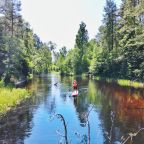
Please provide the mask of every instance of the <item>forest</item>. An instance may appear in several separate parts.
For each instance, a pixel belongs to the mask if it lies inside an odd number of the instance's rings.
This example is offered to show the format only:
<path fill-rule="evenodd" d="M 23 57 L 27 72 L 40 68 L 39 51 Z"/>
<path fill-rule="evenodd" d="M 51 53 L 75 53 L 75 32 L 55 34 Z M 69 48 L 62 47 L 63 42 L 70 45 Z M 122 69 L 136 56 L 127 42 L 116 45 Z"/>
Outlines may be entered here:
<path fill-rule="evenodd" d="M 47 71 L 50 66 L 51 62 L 51 52 L 48 46 L 48 44 L 42 42 L 37 34 L 35 34 L 30 26 L 30 24 L 23 19 L 21 13 L 21 2 L 16 0 L 2 0 L 0 6 L 0 15 L 1 13 L 0 22 L 0 67 L 1 65 L 0 72 L 0 76 L 3 81 L 7 83 L 17 81 L 15 80 L 27 79 L 32 77 L 33 73 L 39 73 L 45 71 Z"/>
<path fill-rule="evenodd" d="M 99 31 L 95 38 L 89 40 L 88 31 L 84 22 L 81 22 L 79 28 L 78 32 L 76 36 L 74 48 L 67 52 L 65 48 L 62 48 L 59 53 L 56 54 L 56 59 L 55 63 L 56 67 L 60 70 L 61 74 L 76 74 L 89 73 L 96 76 L 106 77 L 120 79 L 127 79 L 137 81 L 144 81 L 144 0 L 123 0 L 121 5 L 119 9 L 117 9 L 116 5 L 113 0 L 107 0 L 104 8 L 103 25 L 100 26 Z"/>
<path fill-rule="evenodd" d="M 141 81 L 144 80 L 144 0 L 123 0 L 119 10 L 113 0 L 107 0 L 104 8 L 104 12 L 102 24 L 99 29 L 99 31 L 93 39 L 89 39 L 88 31 L 84 22 L 80 23 L 78 31 L 75 38 L 75 43 L 74 47 L 69 50 L 64 46 L 58 51 L 56 44 L 50 41 L 49 39 L 47 43 L 42 42 L 39 36 L 34 33 L 29 23 L 24 20 L 21 14 L 21 2 L 17 0 L 1 0 L 0 5 L 0 74 L 0 79 L 7 83 L 23 79 L 29 79 L 33 77 L 33 74 L 47 73 L 53 70 L 58 71 L 63 75 L 85 74 L 91 74 L 95 76 L 106 77 L 120 79 L 125 79 L 137 81 Z M 54 59 L 52 62 L 52 56 L 53 55 Z"/>
<path fill-rule="evenodd" d="M 73 143 L 77 141 L 81 141 L 80 143 L 108 143 L 119 143 L 124 144 L 128 141 L 137 144 L 143 143 L 144 139 L 143 131 L 144 129 L 144 57 L 144 0 L 122 0 L 120 7 L 117 7 L 114 0 L 105 0 L 106 2 L 103 11 L 103 20 L 98 32 L 93 38 L 89 38 L 89 33 L 87 28 L 87 24 L 83 21 L 78 22 L 79 26 L 75 37 L 74 46 L 70 48 L 63 46 L 60 49 L 55 42 L 48 39 L 47 42 L 43 42 L 38 34 L 35 33 L 31 25 L 23 18 L 21 10 L 21 0 L 0 0 L 0 136 L 0 143 L 57 143 Z M 76 89 L 72 86 L 75 79 L 78 84 Z M 62 133 L 62 128 L 58 122 L 60 120 L 64 126 L 64 130 Z M 104 79 L 113 80 L 108 83 L 105 81 L 100 81 Z M 26 82 L 22 89 L 19 84 Z M 72 93 L 77 91 L 77 96 Z M 57 122 L 54 118 L 60 119 Z M 84 75 L 91 77 L 82 77 Z M 127 81 L 131 83 L 127 85 Z M 56 137 L 55 133 L 59 134 Z M 61 128 L 57 130 L 58 126 Z"/>

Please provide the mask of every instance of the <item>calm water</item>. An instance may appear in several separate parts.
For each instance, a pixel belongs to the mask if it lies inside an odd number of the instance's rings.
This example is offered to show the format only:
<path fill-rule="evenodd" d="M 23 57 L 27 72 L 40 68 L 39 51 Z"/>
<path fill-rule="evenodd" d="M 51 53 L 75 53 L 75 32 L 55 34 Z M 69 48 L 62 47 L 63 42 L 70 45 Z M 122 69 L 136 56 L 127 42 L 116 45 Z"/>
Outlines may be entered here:
<path fill-rule="evenodd" d="M 79 96 L 75 98 L 71 97 L 73 77 L 61 77 L 57 75 L 53 74 L 40 78 L 35 78 L 31 84 L 28 87 L 33 93 L 32 99 L 28 101 L 25 105 L 18 107 L 18 110 L 8 114 L 5 118 L 0 120 L 0 144 L 52 144 L 65 143 L 64 131 L 64 126 L 62 120 L 55 115 L 60 113 L 64 118 L 66 123 L 67 135 L 68 142 L 72 144 L 85 144 L 90 142 L 92 144 L 109 144 L 108 138 L 105 134 L 111 135 L 111 143 L 117 143 L 121 141 L 121 136 L 128 137 L 128 133 L 132 132 L 133 133 L 144 127 L 144 90 L 140 89 L 136 89 L 128 88 L 121 87 L 115 84 L 109 84 L 105 82 L 99 82 L 85 78 L 78 77 L 74 78 L 77 79 L 79 88 Z M 133 140 L 132 144 L 144 144 L 144 132 L 140 132 Z M 114 112 L 114 117 L 110 116 L 112 111 Z M 129 140 L 127 143 L 128 144 L 132 143 Z M 53 85 L 58 82 L 57 86 Z M 88 122 L 86 116 L 88 114 Z"/>

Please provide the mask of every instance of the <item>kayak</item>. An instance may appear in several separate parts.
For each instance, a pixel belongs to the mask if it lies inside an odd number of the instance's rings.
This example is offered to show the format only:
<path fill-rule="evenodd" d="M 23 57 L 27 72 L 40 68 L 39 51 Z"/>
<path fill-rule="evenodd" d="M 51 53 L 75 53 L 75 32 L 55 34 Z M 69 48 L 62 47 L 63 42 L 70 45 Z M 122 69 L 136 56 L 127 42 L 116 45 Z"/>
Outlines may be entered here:
<path fill-rule="evenodd" d="M 74 91 L 73 93 L 72 91 L 72 96 L 78 96 L 78 91 Z"/>

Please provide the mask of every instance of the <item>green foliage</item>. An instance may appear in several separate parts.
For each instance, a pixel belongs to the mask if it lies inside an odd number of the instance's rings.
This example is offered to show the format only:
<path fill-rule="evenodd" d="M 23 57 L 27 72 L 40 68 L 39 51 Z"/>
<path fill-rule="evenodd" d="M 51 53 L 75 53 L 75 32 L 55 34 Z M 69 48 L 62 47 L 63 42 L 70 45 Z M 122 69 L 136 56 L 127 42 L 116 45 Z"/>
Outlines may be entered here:
<path fill-rule="evenodd" d="M 47 72 L 50 66 L 52 60 L 51 59 L 51 52 L 48 45 L 42 42 L 41 41 L 39 37 L 35 34 L 33 32 L 30 28 L 30 25 L 23 20 L 21 14 L 20 16 L 21 4 L 19 0 L 6 0 L 8 1 L 3 1 L 3 5 L 0 8 L 0 14 L 4 14 L 0 17 L 0 63 L 1 67 L 0 74 L 0 78 L 4 77 L 3 78 L 5 82 L 9 83 L 12 77 L 16 78 L 14 79 L 16 80 L 25 79 L 31 75 L 43 72 Z"/>
<path fill-rule="evenodd" d="M 76 34 L 75 48 L 64 54 L 64 49 L 57 53 L 57 60 L 56 65 L 62 74 L 68 74 L 73 73 L 75 74 L 90 73 L 94 75 L 105 77 L 127 79 L 140 81 L 144 80 L 144 40 L 143 42 L 144 36 L 144 8 L 143 10 L 144 2 L 142 1 L 132 0 L 123 0 L 119 11 L 116 7 L 116 5 L 113 0 L 107 0 L 106 5 L 104 9 L 104 13 L 103 24 L 99 29 L 99 33 L 96 35 L 96 39 L 91 39 L 93 40 L 88 41 L 88 32 L 86 29 L 86 24 L 82 22 L 80 25 L 77 35 Z"/>
<path fill-rule="evenodd" d="M 72 60 L 71 58 L 73 57 L 71 57 L 73 53 L 72 50 L 68 52 L 67 51 L 66 47 L 65 46 L 63 47 L 58 51 L 60 52 L 55 52 L 54 50 L 54 59 L 55 59 L 54 63 L 52 67 L 52 70 L 59 71 L 60 71 L 60 74 L 63 75 L 71 75 L 73 73 L 73 69 L 70 68 L 72 68 L 72 64 L 71 60 Z"/>
<path fill-rule="evenodd" d="M 74 73 L 79 74 L 80 74 L 85 71 L 87 70 L 88 62 L 86 57 L 84 56 L 87 50 L 88 36 L 88 31 L 86 29 L 86 24 L 83 22 L 81 22 L 80 27 L 76 36 L 76 46 L 74 58 L 73 65 L 74 63 Z M 85 63 L 86 65 L 86 66 L 84 65 Z"/>
<path fill-rule="evenodd" d="M 144 88 L 144 84 L 142 83 L 140 83 L 128 80 L 124 80 L 120 79 L 121 80 L 117 80 L 117 83 L 122 86 L 129 86 L 137 88 Z"/>
<path fill-rule="evenodd" d="M 6 0 L 0 8 L 0 14 L 4 14 L 0 18 L 0 56 L 1 60 L 0 63 L 1 67 L 0 72 L 0 78 L 4 77 L 3 78 L 5 82 L 9 82 L 13 76 L 14 80 L 24 79 L 28 77 L 33 77 L 33 74 L 38 74 L 43 72 L 47 72 L 51 70 L 59 71 L 63 75 L 70 75 L 75 74 L 90 73 L 94 75 L 106 77 L 111 77 L 127 79 L 134 80 L 144 80 L 144 35 L 144 1 L 132 0 L 123 0 L 120 9 L 118 10 L 113 0 L 107 0 L 106 5 L 104 9 L 104 13 L 103 24 L 99 29 L 99 33 L 97 34 L 96 38 L 89 41 L 88 32 L 86 28 L 86 24 L 83 22 L 81 22 L 76 36 L 75 43 L 75 47 L 69 51 L 67 51 L 66 47 L 62 47 L 57 53 L 56 49 L 56 44 L 50 41 L 47 43 L 43 43 L 40 39 L 38 35 L 34 34 L 29 24 L 24 21 L 20 13 L 21 5 L 20 1 Z M 52 53 L 54 58 L 54 62 L 51 66 L 52 60 Z"/>
<path fill-rule="evenodd" d="M 5 86 L 3 85 L 5 85 L 3 80 L 0 80 L 0 88 L 3 87 Z"/>
<path fill-rule="evenodd" d="M 132 1 L 128 0 L 124 0 L 120 9 L 119 12 L 120 15 L 116 15 L 116 8 L 114 3 L 110 0 L 108 0 L 105 9 L 104 21 L 104 25 L 100 27 L 99 33 L 96 38 L 99 46 L 100 47 L 102 48 L 102 51 L 95 56 L 93 58 L 90 65 L 90 72 L 91 72 L 95 75 L 103 76 L 104 77 L 123 78 L 132 80 L 136 80 L 140 81 L 144 80 L 144 69 L 143 71 L 144 63 L 144 52 L 143 54 L 144 48 L 144 40 L 143 42 L 144 37 L 143 33 L 144 33 L 144 24 L 142 20 L 143 14 L 144 9 L 142 8 L 144 4 L 141 0 L 138 4 L 136 0 Z"/>
<path fill-rule="evenodd" d="M 11 108 L 16 106 L 16 105 L 20 104 L 21 101 L 29 97 L 29 93 L 24 89 L 18 89 L 12 88 L 14 89 L 6 88 L 2 88 L 1 86 L 0 91 L 0 114 L 3 114 L 10 110 Z"/>
<path fill-rule="evenodd" d="M 144 26 L 142 23 L 140 18 L 141 14 L 141 8 L 143 4 L 143 2 L 137 3 L 135 3 L 136 1 L 125 0 L 122 6 L 121 12 L 122 14 L 120 22 L 121 26 L 120 30 L 119 28 L 119 33 L 121 36 L 121 38 L 119 42 L 121 47 L 123 48 L 123 53 L 126 72 L 124 77 L 133 80 L 141 80 L 144 78 L 143 71 L 142 67 L 144 59 L 144 52 L 143 54 L 144 48 L 144 42 L 143 40 L 144 36 L 143 34 L 144 30 Z"/>
<path fill-rule="evenodd" d="M 82 72 L 82 64 L 81 66 L 82 61 L 81 63 L 80 49 L 76 48 L 75 48 L 73 52 L 75 53 L 73 53 L 72 62 L 74 74 L 81 74 Z"/>
<path fill-rule="evenodd" d="M 116 48 L 117 43 L 116 45 L 117 40 L 116 33 L 116 26 L 117 22 L 116 17 L 116 10 L 117 12 L 116 4 L 112 1 L 114 0 L 107 0 L 106 3 L 106 5 L 104 9 L 105 13 L 104 18 L 104 24 L 106 29 L 105 30 L 105 38 L 107 49 L 109 52 L 114 49 L 115 46 Z"/>
<path fill-rule="evenodd" d="M 85 52 L 85 48 L 87 44 L 88 40 L 88 31 L 86 29 L 86 24 L 83 22 L 81 22 L 80 27 L 76 36 L 76 47 L 80 49 L 80 53 L 81 59 L 82 57 Z"/>
<path fill-rule="evenodd" d="M 88 72 L 89 71 L 89 67 L 90 63 L 87 56 L 85 54 L 82 58 L 82 66 L 83 72 Z"/>

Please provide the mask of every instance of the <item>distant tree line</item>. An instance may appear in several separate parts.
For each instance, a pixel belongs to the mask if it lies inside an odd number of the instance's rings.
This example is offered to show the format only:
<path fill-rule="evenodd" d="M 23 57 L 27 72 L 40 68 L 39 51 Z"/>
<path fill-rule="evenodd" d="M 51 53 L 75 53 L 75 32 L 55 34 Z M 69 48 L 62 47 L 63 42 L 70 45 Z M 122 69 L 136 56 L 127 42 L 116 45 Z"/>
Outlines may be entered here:
<path fill-rule="evenodd" d="M 31 77 L 33 73 L 40 73 L 48 70 L 51 64 L 51 52 L 50 48 L 47 44 L 42 42 L 38 36 L 38 35 L 34 34 L 33 30 L 31 29 L 29 24 L 23 19 L 20 13 L 21 9 L 21 2 L 18 0 L 1 0 L 0 3 L 0 79 L 2 79 L 6 82 L 11 82 L 9 81 L 13 78 L 15 80 L 30 78 Z"/>
<path fill-rule="evenodd" d="M 89 40 L 88 36 L 88 32 L 86 29 L 86 24 L 83 22 L 81 22 L 76 38 L 75 43 L 75 47 L 69 51 L 64 56 L 62 52 L 58 53 L 58 57 L 55 63 L 56 67 L 60 70 L 61 74 L 71 74 L 91 73 L 91 74 L 105 77 L 120 78 L 140 81 L 144 80 L 144 0 L 122 0 L 122 4 L 118 10 L 113 0 L 106 0 L 106 6 L 104 7 L 104 11 L 103 24 L 99 27 L 99 32 L 94 39 Z"/>
<path fill-rule="evenodd" d="M 55 51 L 56 45 L 50 41 L 49 43 L 44 43 L 40 40 L 39 36 L 34 33 L 30 26 L 22 17 L 20 13 L 21 9 L 21 5 L 20 0 L 1 0 L 0 3 L 0 79 L 2 79 L 6 82 L 9 82 L 12 78 L 16 80 L 26 78 L 30 78 L 34 73 L 38 74 L 42 72 L 46 72 L 51 69 L 59 71 L 64 75 L 69 74 L 74 74 L 91 73 L 91 74 L 104 77 L 121 78 L 133 80 L 144 80 L 144 0 L 123 0 L 121 5 L 118 10 L 113 0 L 106 0 L 106 6 L 104 7 L 104 11 L 103 24 L 99 27 L 99 32 L 94 39 L 89 40 L 88 32 L 86 28 L 86 24 L 83 22 L 81 22 L 78 32 L 76 36 L 74 48 L 68 51 L 64 45 L 58 52 Z M 53 65 L 51 65 L 52 61 L 52 54 L 54 60 Z"/>

